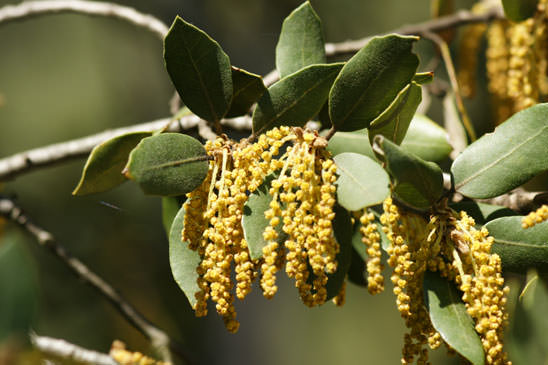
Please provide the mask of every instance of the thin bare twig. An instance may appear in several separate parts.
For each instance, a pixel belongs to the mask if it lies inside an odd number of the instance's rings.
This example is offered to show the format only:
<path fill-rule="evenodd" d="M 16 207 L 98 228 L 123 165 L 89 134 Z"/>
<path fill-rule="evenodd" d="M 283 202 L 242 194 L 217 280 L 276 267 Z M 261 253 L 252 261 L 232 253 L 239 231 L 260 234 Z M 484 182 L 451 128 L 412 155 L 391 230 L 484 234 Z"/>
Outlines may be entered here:
<path fill-rule="evenodd" d="M 182 132 L 197 127 L 200 123 L 201 119 L 194 115 L 188 115 L 178 119 L 166 118 L 140 124 L 109 130 L 96 134 L 65 142 L 50 145 L 18 153 L 11 156 L 0 159 L 0 181 L 12 179 L 24 173 L 38 169 L 47 167 L 77 158 L 85 157 L 94 147 L 103 142 L 120 135 L 132 132 L 145 131 L 151 132 L 163 129 L 168 132 Z M 251 121 L 249 116 L 222 120 L 222 124 L 237 130 L 249 130 L 251 127 Z M 202 128 L 203 139 L 210 139 L 212 135 Z"/>
<path fill-rule="evenodd" d="M 63 340 L 44 336 L 39 336 L 35 334 L 31 334 L 30 339 L 33 346 L 44 354 L 84 364 L 101 365 L 119 365 L 110 355 L 87 349 Z"/>
<path fill-rule="evenodd" d="M 164 360 L 171 361 L 170 350 L 179 355 L 185 362 L 190 363 L 190 357 L 188 351 L 180 344 L 170 338 L 168 334 L 153 324 L 139 312 L 115 289 L 107 282 L 78 259 L 72 256 L 62 245 L 57 242 L 52 234 L 36 224 L 32 222 L 28 215 L 11 199 L 0 197 L 0 215 L 12 221 L 31 234 L 41 246 L 48 248 L 55 256 L 77 276 L 97 290 L 103 297 L 107 299 L 122 316 L 148 339 L 154 347 L 158 349 Z"/>
<path fill-rule="evenodd" d="M 0 25 L 12 22 L 26 19 L 42 15 L 62 13 L 74 13 L 97 16 L 111 17 L 126 21 L 137 26 L 148 30 L 157 35 L 160 39 L 164 38 L 168 31 L 168 26 L 163 22 L 157 18 L 151 15 L 141 13 L 133 8 L 119 5 L 114 3 L 91 1 L 71 0 L 49 0 L 47 1 L 31 1 L 25 2 L 15 5 L 8 5 L 0 8 Z"/>

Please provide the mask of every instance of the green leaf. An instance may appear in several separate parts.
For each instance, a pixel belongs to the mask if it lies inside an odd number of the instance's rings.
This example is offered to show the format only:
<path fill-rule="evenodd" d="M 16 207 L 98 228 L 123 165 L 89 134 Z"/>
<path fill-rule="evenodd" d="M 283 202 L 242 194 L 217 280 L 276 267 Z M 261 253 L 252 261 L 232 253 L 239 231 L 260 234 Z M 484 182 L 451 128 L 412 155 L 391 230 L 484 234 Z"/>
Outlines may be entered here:
<path fill-rule="evenodd" d="M 334 161 L 337 166 L 337 172 L 339 176 L 336 183 L 337 187 L 337 200 L 340 205 L 351 211 L 359 210 L 363 208 L 381 203 L 385 198 L 389 196 L 389 179 L 387 174 L 381 166 L 370 158 L 366 156 L 354 153 L 343 153 L 334 157 Z"/>
<path fill-rule="evenodd" d="M 461 295 L 453 283 L 450 283 L 446 278 L 442 278 L 439 274 L 427 271 L 424 276 L 424 281 L 423 286 L 425 302 L 433 327 L 439 332 L 443 339 L 448 345 L 474 365 L 483 365 L 485 362 L 485 357 L 481 341 L 475 330 L 473 320 L 468 314 L 464 304 L 461 299 Z"/>
<path fill-rule="evenodd" d="M 416 73 L 414 77 L 413 76 L 413 81 L 420 85 L 423 85 L 432 82 L 434 77 L 434 73 L 432 72 L 423 72 L 421 73 Z"/>
<path fill-rule="evenodd" d="M 352 131 L 369 127 L 369 124 L 389 106 L 397 95 L 413 78 L 419 62 L 417 56 L 411 52 L 413 44 L 418 38 L 414 37 L 394 35 L 388 35 L 383 37 L 375 37 L 346 63 L 336 80 L 329 94 L 329 113 L 335 129 L 339 131 Z"/>
<path fill-rule="evenodd" d="M 382 135 L 399 145 L 403 140 L 418 106 L 422 100 L 421 87 L 416 83 L 413 82 L 402 89 L 387 109 L 371 122 L 369 129 L 369 136 L 372 140 L 375 135 Z"/>
<path fill-rule="evenodd" d="M 256 136 L 281 125 L 292 126 L 302 126 L 319 112 L 326 100 L 332 84 L 343 65 L 342 63 L 326 65 L 311 65 L 282 79 L 270 87 L 267 92 L 263 94 L 253 114 L 253 134 Z"/>
<path fill-rule="evenodd" d="M 249 196 L 247 201 L 244 206 L 244 214 L 242 218 L 242 225 L 244 232 L 244 236 L 247 242 L 251 259 L 254 260 L 261 258 L 263 254 L 262 248 L 269 243 L 263 239 L 263 234 L 264 230 L 269 224 L 269 220 L 264 217 L 264 212 L 270 208 L 270 204 L 272 197 L 269 193 L 270 185 L 276 176 L 272 174 L 266 177 L 264 182 L 252 193 Z M 287 235 L 283 231 L 281 222 L 276 228 L 278 235 L 278 241 L 281 245 L 286 239 Z"/>
<path fill-rule="evenodd" d="M 493 205 L 489 204 L 463 200 L 463 201 L 456 203 L 450 204 L 450 207 L 458 211 L 466 211 L 466 213 L 474 219 L 476 224 L 484 224 L 487 222 L 500 217 L 517 215 L 517 213 L 510 209 L 502 206 Z"/>
<path fill-rule="evenodd" d="M 188 242 L 182 242 L 182 231 L 184 224 L 184 217 L 185 213 L 183 208 L 180 208 L 174 219 L 170 230 L 169 239 L 169 258 L 172 274 L 175 280 L 186 296 L 191 306 L 194 307 L 197 301 L 195 295 L 200 289 L 197 283 L 198 275 L 196 269 L 200 263 L 200 257 L 197 251 L 191 250 L 188 246 Z"/>
<path fill-rule="evenodd" d="M 102 192 L 109 190 L 126 181 L 122 171 L 128 160 L 128 157 L 132 149 L 144 138 L 152 135 L 152 132 L 132 132 L 115 137 L 104 142 L 94 147 L 84 167 L 81 178 L 77 186 L 72 193 L 74 195 L 83 195 Z"/>
<path fill-rule="evenodd" d="M 428 162 L 412 154 L 405 151 L 400 147 L 391 142 L 382 136 L 376 136 L 374 140 L 374 150 L 386 163 L 386 168 L 392 177 L 394 185 L 393 191 L 398 198 L 410 205 L 421 209 L 425 209 L 429 207 L 439 200 L 443 192 L 443 174 L 438 165 L 432 162 Z"/>
<path fill-rule="evenodd" d="M 225 115 L 229 108 L 233 93 L 232 74 L 229 57 L 224 52 L 218 43 L 201 30 L 177 16 L 170 29 L 164 41 L 164 56 L 166 67 L 171 79 L 183 102 L 190 110 L 201 118 L 211 122 L 217 122 Z"/>
<path fill-rule="evenodd" d="M 347 276 L 348 280 L 356 285 L 364 287 L 368 286 L 367 285 L 367 278 L 366 265 L 364 261 L 356 251 L 357 250 L 353 249 L 351 255 L 351 261 L 349 269 Z"/>
<path fill-rule="evenodd" d="M 352 223 L 348 211 L 337 204 L 335 208 L 335 217 L 333 221 L 333 227 L 335 238 L 339 244 L 340 250 L 336 257 L 338 263 L 337 270 L 335 273 L 328 275 L 327 290 L 327 300 L 331 299 L 338 294 L 343 284 L 351 263 L 352 247 Z"/>
<path fill-rule="evenodd" d="M 548 222 L 541 223 L 530 228 L 524 229 L 521 226 L 522 216 L 514 216 L 510 217 L 501 217 L 488 222 L 485 226 L 489 232 L 490 236 L 494 237 L 495 241 L 492 247 L 492 252 L 496 253 L 501 257 L 503 270 L 513 272 L 521 273 L 525 272 L 529 269 L 533 268 L 542 273 L 548 273 Z"/>
<path fill-rule="evenodd" d="M 443 124 L 449 136 L 449 142 L 453 149 L 453 150 L 450 156 L 454 160 L 468 145 L 468 137 L 459 113 L 456 103 L 456 97 L 454 91 L 448 91 L 444 97 L 442 102 L 443 110 Z"/>
<path fill-rule="evenodd" d="M 533 16 L 537 10 L 538 0 L 502 0 L 505 16 L 509 19 L 516 22 L 522 21 Z"/>
<path fill-rule="evenodd" d="M 155 136 L 144 138 L 130 154 L 128 163 L 125 169 L 125 173 L 128 178 L 135 180 L 146 194 L 169 196 L 181 195 L 190 192 L 200 185 L 207 175 L 209 158 L 201 143 L 188 135 L 173 133 L 166 133 Z"/>
<path fill-rule="evenodd" d="M 526 182 L 536 175 L 548 169 L 548 115 L 548 104 L 539 104 L 515 114 L 496 128 L 494 132 L 483 136 L 465 149 L 454 162 L 451 168 L 454 178 L 456 190 L 466 196 L 474 198 L 491 198 L 505 193 Z"/>
<path fill-rule="evenodd" d="M 415 114 L 410 124 L 409 128 L 401 146 L 405 151 L 412 153 L 425 160 L 430 161 L 439 161 L 448 157 L 452 149 L 449 143 L 449 137 L 447 133 L 444 129 L 424 115 Z"/>
<path fill-rule="evenodd" d="M 349 152 L 357 153 L 374 159 L 374 154 L 371 148 L 367 129 L 363 129 L 355 132 L 336 132 L 328 143 L 327 149 L 334 156 L 342 153 Z"/>
<path fill-rule="evenodd" d="M 186 199 L 185 196 L 175 196 L 173 197 L 162 197 L 162 221 L 164 229 L 169 240 L 170 230 L 174 219 L 177 213 Z"/>
<path fill-rule="evenodd" d="M 234 93 L 229 111 L 227 112 L 226 117 L 231 118 L 246 114 L 254 103 L 263 95 L 266 89 L 261 76 L 251 73 L 239 68 L 232 67 L 232 78 Z"/>
<path fill-rule="evenodd" d="M 307 66 L 314 64 L 321 64 L 326 62 L 324 43 L 320 19 L 312 7 L 309 1 L 306 1 L 292 12 L 284 21 L 282 27 L 280 37 L 276 49 L 276 66 L 281 78 L 293 73 Z"/>
<path fill-rule="evenodd" d="M 22 339 L 27 338 L 31 326 L 34 320 L 36 312 L 38 299 L 38 278 L 36 270 L 36 263 L 31 254 L 24 245 L 24 239 L 20 235 L 8 232 L 0 239 L 0 343 L 9 337 L 18 336 Z"/>

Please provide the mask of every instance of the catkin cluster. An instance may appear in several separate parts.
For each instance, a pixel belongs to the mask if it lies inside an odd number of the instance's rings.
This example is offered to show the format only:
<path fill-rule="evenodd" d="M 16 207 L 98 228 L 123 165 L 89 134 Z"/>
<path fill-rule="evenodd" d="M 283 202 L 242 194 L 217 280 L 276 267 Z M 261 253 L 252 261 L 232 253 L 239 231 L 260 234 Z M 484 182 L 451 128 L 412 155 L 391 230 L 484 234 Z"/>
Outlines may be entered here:
<path fill-rule="evenodd" d="M 146 356 L 139 352 L 131 352 L 126 349 L 126 345 L 122 342 L 116 339 L 113 343 L 109 354 L 115 361 L 121 365 L 169 365 L 172 363 L 160 361 L 157 361 L 150 357 Z"/>
<path fill-rule="evenodd" d="M 487 49 L 486 53 L 487 61 L 486 65 L 488 78 L 488 88 L 491 93 L 498 123 L 502 122 L 514 113 L 529 107 L 544 99 L 548 94 L 548 61 L 547 26 L 548 22 L 547 1 L 541 0 L 538 5 L 538 9 L 534 17 L 518 23 L 514 23 L 504 20 L 493 22 L 489 27 L 487 33 Z"/>
<path fill-rule="evenodd" d="M 531 212 L 526 216 L 522 219 L 522 227 L 524 228 L 528 228 L 532 227 L 537 224 L 541 223 L 548 220 L 548 205 L 542 205 L 540 208 L 535 211 Z"/>
<path fill-rule="evenodd" d="M 475 229 L 473 219 L 467 216 L 465 212 L 458 213 L 442 205 L 436 208 L 428 218 L 401 208 L 389 198 L 383 203 L 383 213 L 380 218 L 383 230 L 390 244 L 387 250 L 389 255 L 388 264 L 393 268 L 392 279 L 397 307 L 409 331 L 405 334 L 402 355 L 402 364 L 412 364 L 415 360 L 420 364 L 426 364 L 428 360 L 426 345 L 433 349 L 439 347 L 443 342 L 439 333 L 434 329 L 425 305 L 423 294 L 423 285 L 424 275 L 427 271 L 436 272 L 458 285 L 463 294 L 462 298 L 469 313 L 475 324 L 475 328 L 481 339 L 488 364 L 509 364 L 502 347 L 502 335 L 507 316 L 504 310 L 508 290 L 501 275 L 501 262 L 499 256 L 490 252 L 493 240 L 485 229 L 479 230 Z M 368 228 L 372 217 L 367 216 L 362 220 L 365 243 L 369 238 Z M 377 268 L 372 268 L 373 275 L 380 275 Z"/>
<path fill-rule="evenodd" d="M 276 293 L 275 274 L 285 263 L 288 276 L 295 278 L 297 287 L 305 305 L 316 305 L 325 302 L 327 275 L 337 269 L 335 257 L 339 249 L 333 234 L 332 223 L 334 215 L 336 167 L 325 148 L 326 140 L 316 134 L 297 128 L 280 127 L 260 135 L 256 143 L 250 143 L 246 140 L 238 143 L 223 137 L 205 145 L 207 153 L 212 156 L 207 177 L 198 188 L 187 194 L 182 240 L 199 253 L 201 260 L 197 270 L 199 291 L 196 295 L 195 312 L 197 316 L 207 315 L 207 300 L 213 301 L 229 332 L 236 332 L 239 326 L 234 305 L 234 298 L 243 299 L 250 292 L 253 281 L 261 274 L 261 286 L 265 297 L 270 298 Z M 264 217 L 270 221 L 263 235 L 266 242 L 261 260 L 251 260 L 242 225 L 244 207 L 249 195 L 265 182 L 266 176 L 275 176 L 270 184 L 270 193 L 272 200 Z M 232 280 L 234 270 L 236 281 Z"/>

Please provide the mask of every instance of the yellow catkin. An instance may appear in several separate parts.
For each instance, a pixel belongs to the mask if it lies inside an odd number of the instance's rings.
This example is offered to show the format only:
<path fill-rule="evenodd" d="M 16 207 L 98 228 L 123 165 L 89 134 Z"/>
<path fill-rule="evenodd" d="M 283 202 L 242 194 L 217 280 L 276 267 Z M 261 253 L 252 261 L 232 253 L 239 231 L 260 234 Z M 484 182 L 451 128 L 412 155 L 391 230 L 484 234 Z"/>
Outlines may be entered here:
<path fill-rule="evenodd" d="M 377 226 L 374 222 L 374 217 L 373 213 L 368 213 L 366 209 L 360 218 L 360 222 L 362 225 L 360 229 L 362 236 L 362 241 L 366 246 L 366 250 L 368 257 L 366 267 L 368 274 L 367 283 L 368 281 L 368 291 L 372 294 L 376 294 L 381 293 L 384 289 L 384 279 L 382 275 L 383 266 L 381 262 L 381 256 L 380 235 L 377 229 Z"/>
<path fill-rule="evenodd" d="M 537 224 L 541 223 L 548 220 L 548 205 L 542 205 L 542 206 L 535 211 L 534 211 L 530 213 L 522 219 L 522 227 L 524 228 L 528 228 L 532 227 Z"/>
<path fill-rule="evenodd" d="M 343 283 L 338 294 L 332 299 L 333 303 L 337 306 L 342 306 L 345 304 L 346 288 L 346 282 L 343 282 Z"/>
<path fill-rule="evenodd" d="M 126 349 L 126 345 L 122 342 L 117 340 L 113 342 L 109 355 L 120 365 L 169 365 L 172 363 L 168 362 L 158 361 L 154 359 L 144 355 L 138 352 L 131 352 Z"/>
<path fill-rule="evenodd" d="M 547 15 L 548 7 L 548 0 L 540 0 L 538 4 L 538 10 L 534 20 L 535 21 L 534 38 L 534 54 L 536 65 L 536 74 L 537 78 L 536 82 L 538 86 L 539 93 L 544 96 L 548 95 L 548 32 L 548 19 Z"/>

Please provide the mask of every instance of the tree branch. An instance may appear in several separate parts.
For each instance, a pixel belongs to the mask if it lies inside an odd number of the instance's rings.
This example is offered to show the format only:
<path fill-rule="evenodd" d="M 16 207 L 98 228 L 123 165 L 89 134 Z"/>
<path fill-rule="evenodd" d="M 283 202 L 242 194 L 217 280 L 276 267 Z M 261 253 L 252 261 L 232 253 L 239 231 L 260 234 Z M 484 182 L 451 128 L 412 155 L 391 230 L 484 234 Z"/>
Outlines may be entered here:
<path fill-rule="evenodd" d="M 521 188 L 518 188 L 508 193 L 491 199 L 476 199 L 476 201 L 495 205 L 503 206 L 518 212 L 524 215 L 538 208 L 543 204 L 548 204 L 548 192 L 533 192 L 527 191 Z"/>
<path fill-rule="evenodd" d="M 59 339 L 31 334 L 30 339 L 33 346 L 44 354 L 84 364 L 99 365 L 119 365 L 110 355 L 90 350 L 68 342 L 62 339 Z"/>
<path fill-rule="evenodd" d="M 15 5 L 8 5 L 0 8 L 0 25 L 12 22 L 26 19 L 42 15 L 64 13 L 75 13 L 96 16 L 110 17 L 120 19 L 152 32 L 163 40 L 168 31 L 168 26 L 163 22 L 157 18 L 151 15 L 141 13 L 130 7 L 123 6 L 113 3 L 92 1 L 70 0 L 50 0 L 48 1 L 30 1 Z"/>
<path fill-rule="evenodd" d="M 12 179 L 24 173 L 38 169 L 47 167 L 77 158 L 84 157 L 97 145 L 107 140 L 126 133 L 142 131 L 148 131 L 152 132 L 164 129 L 168 132 L 182 132 L 199 126 L 199 133 L 205 139 L 211 139 L 212 137 L 210 129 L 203 125 L 200 118 L 194 115 L 189 115 L 178 119 L 166 118 L 150 122 L 109 130 L 100 133 L 69 141 L 50 145 L 26 151 L 0 159 L 0 181 Z M 244 130 L 251 129 L 251 120 L 248 115 L 243 117 L 222 120 L 221 123 L 233 129 L 240 130 Z"/>
<path fill-rule="evenodd" d="M 0 197 L 0 215 L 12 221 L 31 234 L 41 246 L 48 248 L 54 255 L 78 277 L 90 285 L 94 288 L 113 305 L 122 316 L 148 339 L 154 347 L 158 349 L 165 360 L 170 361 L 171 357 L 170 350 L 179 355 L 188 363 L 191 362 L 188 352 L 183 346 L 172 339 L 162 330 L 154 325 L 140 313 L 115 289 L 108 283 L 79 260 L 71 255 L 64 247 L 57 242 L 52 234 L 34 223 L 13 200 L 4 197 Z"/>

